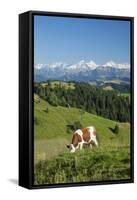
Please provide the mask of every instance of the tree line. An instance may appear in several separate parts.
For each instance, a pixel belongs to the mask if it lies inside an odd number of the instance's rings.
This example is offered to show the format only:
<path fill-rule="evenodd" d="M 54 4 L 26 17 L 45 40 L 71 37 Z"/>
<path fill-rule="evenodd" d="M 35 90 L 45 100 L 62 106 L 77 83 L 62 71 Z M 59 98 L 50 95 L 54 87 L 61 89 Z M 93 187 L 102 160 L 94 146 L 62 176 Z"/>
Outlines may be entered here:
<path fill-rule="evenodd" d="M 52 87 L 52 85 L 49 81 L 48 84 L 44 86 L 40 83 L 38 83 L 34 84 L 34 92 L 49 103 L 54 106 L 58 106 L 58 105 L 70 108 L 71 107 L 75 107 L 88 112 L 94 114 L 110 119 L 121 122 L 129 122 L 130 120 L 130 100 L 129 96 L 125 96 L 121 95 L 116 91 L 114 90 L 110 91 L 104 90 L 101 88 L 94 86 L 91 85 L 87 83 L 75 83 L 75 87 L 74 89 L 62 87 L 61 84 L 57 84 L 56 86 Z"/>

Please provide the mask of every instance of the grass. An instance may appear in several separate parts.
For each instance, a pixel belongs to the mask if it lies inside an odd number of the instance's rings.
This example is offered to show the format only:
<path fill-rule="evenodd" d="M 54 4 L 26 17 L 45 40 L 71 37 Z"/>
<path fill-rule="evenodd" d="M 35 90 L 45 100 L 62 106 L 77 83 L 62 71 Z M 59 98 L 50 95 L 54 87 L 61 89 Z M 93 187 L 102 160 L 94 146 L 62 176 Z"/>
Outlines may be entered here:
<path fill-rule="evenodd" d="M 49 161 L 42 161 L 37 164 L 35 170 L 35 184 L 44 184 L 63 183 L 82 182 L 97 181 L 129 179 L 130 177 L 130 155 L 129 148 L 123 147 L 125 148 L 101 148 L 94 150 L 91 151 L 87 149 L 86 150 L 78 151 L 74 154 L 66 153 L 60 155 Z"/>
<path fill-rule="evenodd" d="M 115 83 L 119 84 L 123 81 L 119 80 L 114 79 L 114 80 L 103 81 L 105 82 L 103 83 Z"/>
<path fill-rule="evenodd" d="M 35 121 L 34 126 L 34 151 L 35 173 L 35 184 L 62 183 L 71 182 L 88 181 L 109 180 L 116 179 L 116 180 L 129 178 L 130 164 L 130 123 L 119 123 L 119 134 L 114 134 L 113 132 L 116 122 L 102 117 L 85 112 L 81 117 L 80 113 L 80 109 L 74 108 L 68 108 L 59 106 L 55 107 L 52 106 L 45 101 L 41 99 L 35 94 L 34 101 L 34 117 Z M 66 144 L 71 144 L 72 134 L 67 132 L 67 125 L 72 123 L 75 121 L 80 121 L 84 128 L 92 125 L 96 127 L 97 133 L 97 138 L 99 142 L 99 148 L 94 148 L 92 149 L 86 148 L 73 154 L 69 154 Z M 38 98 L 41 101 L 37 101 Z M 46 111 L 48 107 L 48 112 Z"/>
<path fill-rule="evenodd" d="M 104 83 L 115 83 L 119 84 L 124 83 L 128 83 L 128 81 L 121 80 L 115 79 L 112 80 L 104 81 Z"/>
<path fill-rule="evenodd" d="M 63 153 L 66 149 L 65 145 L 70 143 L 71 142 L 72 134 L 68 134 L 66 124 L 70 124 L 74 121 L 82 120 L 81 121 L 83 127 L 91 126 L 91 125 L 95 126 L 95 127 L 97 131 L 97 135 L 99 142 L 101 146 L 106 146 L 110 145 L 110 144 L 114 146 L 125 145 L 129 145 L 130 141 L 130 137 L 129 130 L 130 128 L 129 123 L 119 123 L 120 129 L 119 135 L 115 135 L 112 130 L 114 127 L 116 123 L 114 121 L 85 112 L 81 120 L 80 111 L 81 110 L 74 108 L 67 108 L 59 106 L 58 107 L 54 107 L 48 104 L 48 103 L 41 99 L 39 103 L 35 103 L 34 106 L 35 107 L 34 111 L 34 115 L 37 123 L 35 123 L 34 127 L 35 149 L 35 163 L 39 161 L 42 156 L 40 156 L 40 154 L 42 155 L 46 154 L 46 157 L 49 158 L 60 153 L 61 148 Z M 50 112 L 46 113 L 46 109 L 48 107 L 49 111 Z M 50 153 L 51 149 L 52 145 L 52 153 Z M 56 141 L 61 141 L 60 143 Z M 51 146 L 49 144 L 48 146 L 49 142 Z"/>
<path fill-rule="evenodd" d="M 120 93 L 120 97 L 121 96 L 129 97 L 130 99 L 130 93 Z"/>
<path fill-rule="evenodd" d="M 106 86 L 102 88 L 105 90 L 115 90 L 111 87 L 113 86 Z"/>
<path fill-rule="evenodd" d="M 62 87 L 66 89 L 75 89 L 75 84 L 71 82 L 69 83 L 61 81 L 51 81 L 50 84 L 51 88 L 54 88 L 58 86 Z M 47 81 L 46 83 L 41 83 L 42 86 L 46 87 L 48 85 Z"/>
<path fill-rule="evenodd" d="M 68 144 L 69 143 L 67 139 L 63 138 L 56 138 L 55 140 L 53 139 L 43 139 L 35 140 L 34 151 L 35 152 L 34 157 L 35 164 L 39 162 L 39 161 L 48 160 L 53 157 L 58 155 L 60 153 L 64 152 L 68 152 L 67 147 L 66 149 L 66 144 Z"/>

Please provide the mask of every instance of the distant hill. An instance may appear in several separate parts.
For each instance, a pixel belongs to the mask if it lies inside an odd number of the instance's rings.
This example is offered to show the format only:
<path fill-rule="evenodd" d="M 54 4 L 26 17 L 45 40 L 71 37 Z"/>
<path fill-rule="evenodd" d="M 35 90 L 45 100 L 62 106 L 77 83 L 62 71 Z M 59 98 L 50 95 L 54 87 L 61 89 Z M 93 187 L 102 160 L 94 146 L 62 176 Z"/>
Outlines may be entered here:
<path fill-rule="evenodd" d="M 100 87 L 106 90 L 114 90 L 118 91 L 122 93 L 130 93 L 130 84 L 128 83 L 122 82 L 118 83 L 114 82 L 109 81 L 111 82 L 107 81 L 109 82 L 105 82 L 100 85 Z"/>

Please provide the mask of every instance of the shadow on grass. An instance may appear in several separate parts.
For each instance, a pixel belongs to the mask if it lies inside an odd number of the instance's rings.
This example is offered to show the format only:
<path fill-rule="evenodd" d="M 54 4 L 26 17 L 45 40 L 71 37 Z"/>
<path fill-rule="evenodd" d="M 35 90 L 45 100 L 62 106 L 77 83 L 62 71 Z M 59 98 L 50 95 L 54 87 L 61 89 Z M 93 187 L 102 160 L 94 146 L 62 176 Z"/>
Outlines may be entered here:
<path fill-rule="evenodd" d="M 115 131 L 114 133 L 115 129 L 111 127 L 108 127 L 109 130 L 114 134 L 115 134 Z"/>
<path fill-rule="evenodd" d="M 43 109 L 42 111 L 46 113 L 49 113 L 49 110 Z"/>

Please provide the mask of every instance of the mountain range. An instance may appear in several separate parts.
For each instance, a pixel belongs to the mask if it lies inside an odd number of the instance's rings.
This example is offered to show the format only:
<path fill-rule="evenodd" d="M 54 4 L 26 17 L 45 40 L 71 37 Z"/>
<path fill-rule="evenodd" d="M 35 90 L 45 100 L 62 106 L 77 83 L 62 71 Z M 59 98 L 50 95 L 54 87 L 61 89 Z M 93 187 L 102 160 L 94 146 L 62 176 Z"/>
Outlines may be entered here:
<path fill-rule="evenodd" d="M 116 79 L 129 81 L 130 77 L 130 65 L 127 63 L 120 63 L 120 64 L 113 62 L 115 61 L 110 61 L 104 64 L 100 65 L 98 65 L 93 61 L 92 60 L 88 62 L 88 61 L 81 60 L 81 61 L 75 64 L 70 64 L 59 62 L 51 64 L 35 64 L 34 67 L 34 81 L 37 82 L 51 80 L 73 81 L 84 82 L 95 81 L 100 80 L 100 81 Z"/>

